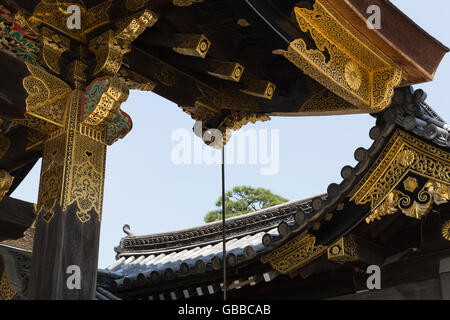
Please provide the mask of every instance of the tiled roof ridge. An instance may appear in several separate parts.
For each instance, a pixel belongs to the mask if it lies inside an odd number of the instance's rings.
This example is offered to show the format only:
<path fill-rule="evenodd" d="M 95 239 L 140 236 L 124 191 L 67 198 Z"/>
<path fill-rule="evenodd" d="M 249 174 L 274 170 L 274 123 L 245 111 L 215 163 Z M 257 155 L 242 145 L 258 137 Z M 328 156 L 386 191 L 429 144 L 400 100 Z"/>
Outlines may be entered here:
<path fill-rule="evenodd" d="M 179 250 L 195 246 L 199 244 L 203 245 L 220 241 L 222 240 L 222 221 L 205 224 L 197 227 L 189 228 L 176 231 L 149 235 L 136 236 L 131 234 L 125 225 L 124 229 L 129 235 L 122 239 L 119 246 L 115 248 L 116 252 L 120 255 L 128 255 L 136 253 L 147 254 Z M 262 231 L 266 231 L 277 226 L 282 221 L 289 221 L 293 220 L 293 214 L 299 210 L 307 212 L 312 209 L 310 203 L 316 196 L 303 199 L 290 201 L 285 203 L 228 219 L 226 223 L 226 234 L 227 238 L 254 234 Z M 325 193 L 318 196 L 325 197 Z"/>

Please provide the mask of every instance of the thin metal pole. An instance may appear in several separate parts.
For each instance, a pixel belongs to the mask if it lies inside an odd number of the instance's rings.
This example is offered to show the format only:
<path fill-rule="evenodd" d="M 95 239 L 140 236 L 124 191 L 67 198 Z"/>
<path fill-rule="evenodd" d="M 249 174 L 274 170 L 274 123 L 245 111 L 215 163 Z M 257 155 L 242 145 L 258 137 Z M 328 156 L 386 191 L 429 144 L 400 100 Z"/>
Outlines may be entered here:
<path fill-rule="evenodd" d="M 222 254 L 223 260 L 223 295 L 224 301 L 226 301 L 227 295 L 227 291 L 226 270 L 226 235 L 225 214 L 225 160 L 225 147 L 223 144 L 222 151 L 222 217 L 223 239 L 223 256 Z"/>

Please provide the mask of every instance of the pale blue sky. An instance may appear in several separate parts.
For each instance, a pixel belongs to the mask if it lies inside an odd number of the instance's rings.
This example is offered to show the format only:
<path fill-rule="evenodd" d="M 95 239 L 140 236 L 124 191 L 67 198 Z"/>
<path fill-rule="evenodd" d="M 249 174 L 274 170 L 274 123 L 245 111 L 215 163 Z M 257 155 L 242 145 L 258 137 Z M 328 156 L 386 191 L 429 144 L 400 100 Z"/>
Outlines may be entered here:
<path fill-rule="evenodd" d="M 121 227 L 128 223 L 135 234 L 148 234 L 175 230 L 200 225 L 206 212 L 213 209 L 221 189 L 220 175 L 221 171 L 220 165 L 174 165 L 171 160 L 171 150 L 177 144 L 170 139 L 174 131 L 181 128 L 191 131 L 194 122 L 174 104 L 152 93 L 133 91 L 128 100 L 122 107 L 133 119 L 133 130 L 122 140 L 108 148 L 99 262 L 99 267 L 104 267 L 113 262 L 115 255 L 113 249 L 124 235 Z M 278 129 L 280 137 L 280 167 L 277 175 L 260 176 L 261 165 L 228 165 L 226 169 L 226 189 L 241 185 L 248 185 L 266 188 L 291 200 L 299 199 L 324 192 L 331 182 L 341 182 L 340 171 L 343 166 L 356 164 L 353 155 L 355 148 L 370 146 L 369 131 L 374 124 L 374 118 L 368 115 L 351 115 L 347 116 L 282 118 L 273 117 L 271 121 L 247 126 L 247 128 L 266 129 Z M 392 1 L 426 31 L 445 44 L 450 45 L 449 21 L 450 1 L 442 0 L 429 0 L 425 6 L 423 0 L 398 0 Z M 428 103 L 446 120 L 450 119 L 450 109 L 446 106 L 450 81 L 450 55 L 443 60 L 433 83 L 418 85 L 428 93 Z M 38 185 L 40 169 L 40 161 L 12 196 L 26 201 L 37 202 Z"/>

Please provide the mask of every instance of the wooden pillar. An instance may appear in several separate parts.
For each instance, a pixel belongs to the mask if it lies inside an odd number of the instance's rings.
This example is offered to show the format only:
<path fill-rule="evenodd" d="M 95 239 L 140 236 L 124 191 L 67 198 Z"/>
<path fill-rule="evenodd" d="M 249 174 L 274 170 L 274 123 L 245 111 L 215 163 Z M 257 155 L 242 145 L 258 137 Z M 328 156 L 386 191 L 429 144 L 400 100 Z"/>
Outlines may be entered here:
<path fill-rule="evenodd" d="M 128 98 L 128 88 L 122 80 L 112 77 L 104 77 L 93 81 L 90 86 L 83 91 L 78 89 L 71 90 L 67 96 L 63 95 L 62 99 L 65 110 L 61 127 L 49 134 L 44 143 L 37 211 L 36 230 L 35 234 L 29 292 L 28 297 L 32 299 L 93 299 L 95 295 L 100 226 L 102 209 L 106 147 L 125 135 L 131 128 L 131 118 L 120 110 L 120 104 Z M 30 85 L 36 83 L 36 78 L 29 78 Z"/>
<path fill-rule="evenodd" d="M 80 120 L 83 92 L 75 89 L 70 96 L 67 117 L 65 127 L 53 133 L 45 143 L 42 164 L 38 204 L 38 218 L 36 222 L 36 230 L 34 242 L 32 268 L 29 299 L 93 299 L 95 294 L 102 201 L 106 150 L 106 145 L 95 139 L 95 129 L 84 130 Z M 80 286 L 76 289 L 77 273 L 79 269 Z"/>

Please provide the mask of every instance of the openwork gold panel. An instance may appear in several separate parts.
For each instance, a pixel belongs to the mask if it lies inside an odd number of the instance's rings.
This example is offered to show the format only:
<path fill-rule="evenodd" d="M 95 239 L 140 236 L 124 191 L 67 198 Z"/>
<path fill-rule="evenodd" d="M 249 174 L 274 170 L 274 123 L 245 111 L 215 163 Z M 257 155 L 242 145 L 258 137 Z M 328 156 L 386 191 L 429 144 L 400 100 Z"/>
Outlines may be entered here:
<path fill-rule="evenodd" d="M 65 82 L 47 72 L 43 68 L 27 63 L 25 63 L 31 75 L 23 79 L 23 85 L 29 95 L 26 100 L 26 125 L 42 132 L 49 133 L 64 125 L 64 118 L 68 99 L 72 90 Z"/>
<path fill-rule="evenodd" d="M 295 14 L 301 31 L 310 35 L 315 44 L 316 48 L 308 48 L 307 43 L 301 38 L 294 40 L 286 50 L 278 50 L 274 52 L 283 55 L 308 75 L 333 92 L 356 107 L 371 112 L 381 111 L 388 107 L 394 92 L 394 88 L 399 85 L 402 79 L 402 70 L 372 44 L 366 40 L 348 23 L 324 0 L 316 0 L 313 10 L 295 7 Z"/>
<path fill-rule="evenodd" d="M 350 194 L 350 200 L 360 205 L 368 203 L 371 208 L 371 215 L 366 219 L 368 223 L 381 218 L 382 216 L 394 214 L 400 210 L 405 215 L 413 218 L 420 219 L 430 211 L 434 203 L 438 204 L 448 201 L 450 180 L 450 154 L 408 134 L 401 130 L 397 130 L 373 165 Z"/>
<path fill-rule="evenodd" d="M 8 279 L 7 273 L 6 269 L 4 269 L 0 280 L 0 300 L 9 300 L 13 299 L 16 294 L 16 292 L 12 287 Z"/>
<path fill-rule="evenodd" d="M 304 233 L 280 247 L 269 254 L 261 258 L 262 263 L 270 263 L 273 269 L 278 271 L 283 274 L 286 274 L 302 267 L 324 254 L 327 250 L 327 246 L 315 245 L 316 239 L 315 237 L 306 233 Z"/>
<path fill-rule="evenodd" d="M 92 136 L 86 135 L 84 131 L 80 129 L 80 122 L 82 99 L 82 91 L 74 91 L 71 96 L 70 103 L 70 113 L 65 128 L 53 133 L 45 144 L 43 157 L 37 214 L 43 214 L 43 218 L 47 223 L 51 221 L 55 213 L 56 204 L 64 211 L 73 203 L 77 203 L 77 217 L 82 223 L 92 219 L 89 213 L 93 210 L 101 219 L 101 212 L 103 193 L 104 169 L 106 154 L 106 145 Z"/>
<path fill-rule="evenodd" d="M 37 33 L 39 33 L 38 28 L 39 26 L 44 25 L 48 26 L 73 39 L 84 42 L 87 34 L 109 23 L 110 20 L 107 12 L 112 3 L 112 0 L 105 1 L 87 10 L 82 0 L 57 1 L 59 0 L 42 0 L 35 8 L 32 16 L 28 21 L 28 26 Z M 81 19 L 81 29 L 71 29 L 67 28 L 67 20 L 69 16 L 66 11 L 67 8 L 72 5 L 76 5 L 80 8 L 83 19 Z"/>

